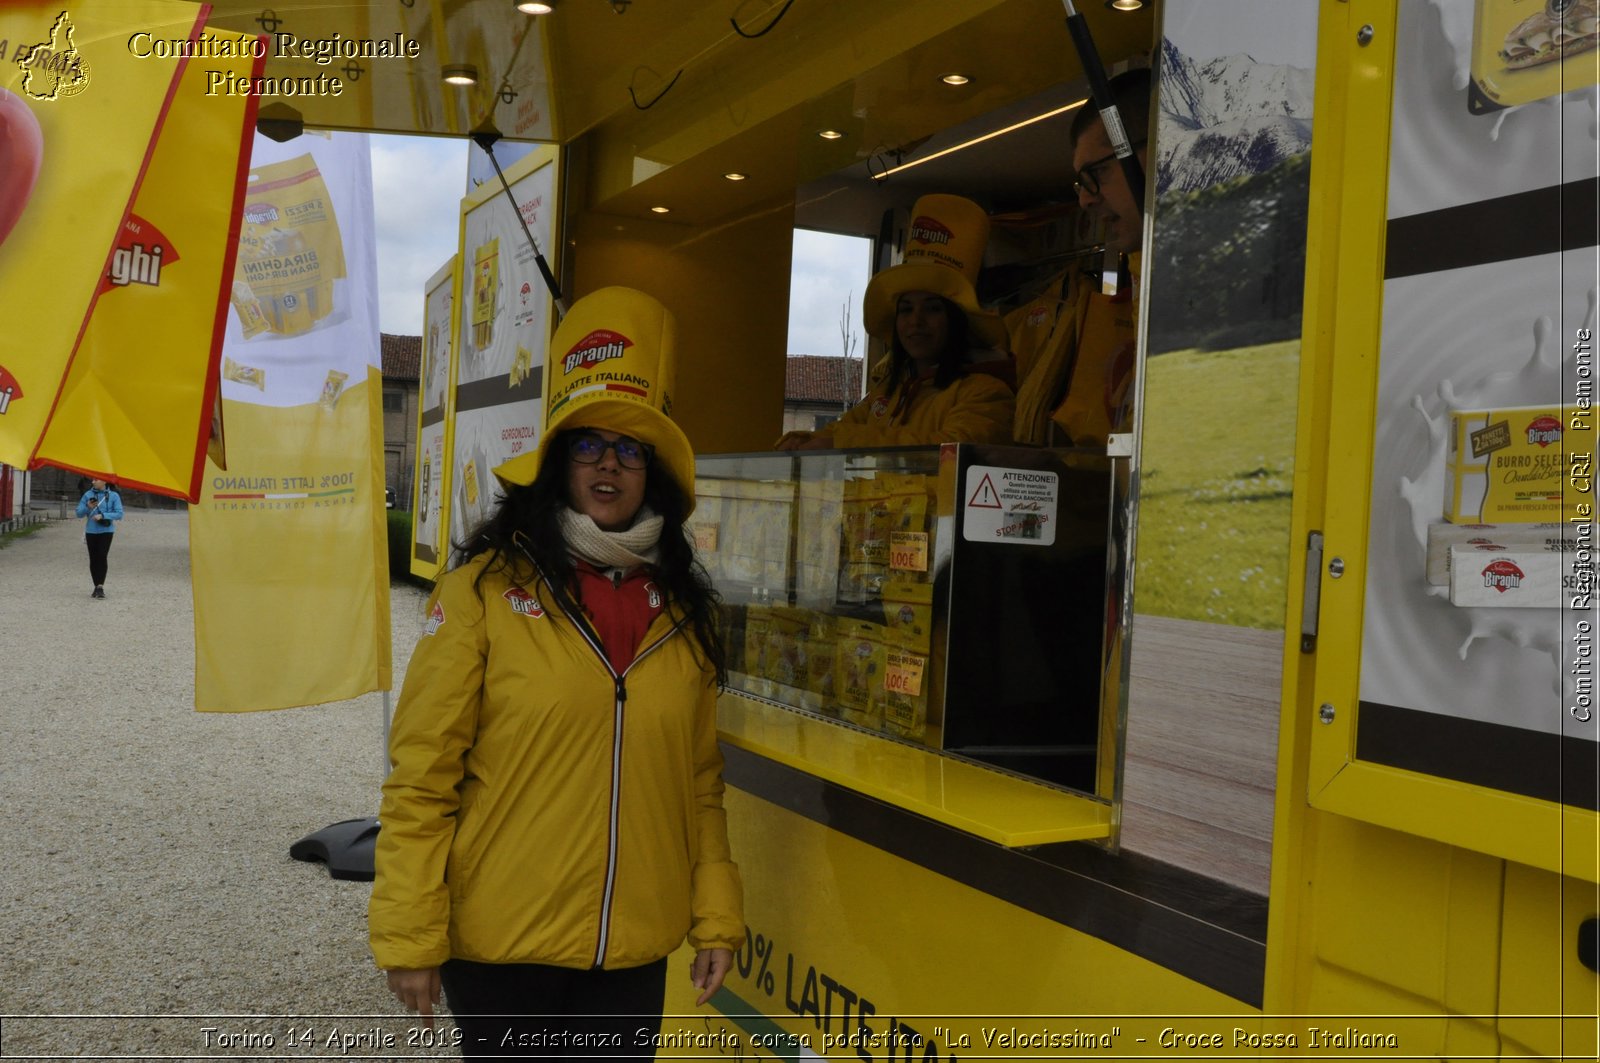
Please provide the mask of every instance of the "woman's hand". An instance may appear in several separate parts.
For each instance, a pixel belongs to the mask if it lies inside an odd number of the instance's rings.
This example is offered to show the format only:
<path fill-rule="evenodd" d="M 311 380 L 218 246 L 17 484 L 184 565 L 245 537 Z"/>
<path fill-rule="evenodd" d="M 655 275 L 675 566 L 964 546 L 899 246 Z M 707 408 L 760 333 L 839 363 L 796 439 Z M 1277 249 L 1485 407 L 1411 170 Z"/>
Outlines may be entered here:
<path fill-rule="evenodd" d="M 775 449 L 782 451 L 801 449 L 814 434 L 807 431 L 792 431 L 784 434 L 774 445 Z"/>
<path fill-rule="evenodd" d="M 699 949 L 691 965 L 691 983 L 703 991 L 696 1001 L 697 1006 L 706 1004 L 722 985 L 733 961 L 733 952 L 726 948 Z"/>
<path fill-rule="evenodd" d="M 808 439 L 796 449 L 808 450 L 834 449 L 834 442 L 830 432 L 815 432 Z"/>
<path fill-rule="evenodd" d="M 385 971 L 388 987 L 404 1007 L 418 1013 L 427 1028 L 433 1028 L 433 1007 L 440 1003 L 442 994 L 439 967 L 422 969 L 392 969 Z"/>

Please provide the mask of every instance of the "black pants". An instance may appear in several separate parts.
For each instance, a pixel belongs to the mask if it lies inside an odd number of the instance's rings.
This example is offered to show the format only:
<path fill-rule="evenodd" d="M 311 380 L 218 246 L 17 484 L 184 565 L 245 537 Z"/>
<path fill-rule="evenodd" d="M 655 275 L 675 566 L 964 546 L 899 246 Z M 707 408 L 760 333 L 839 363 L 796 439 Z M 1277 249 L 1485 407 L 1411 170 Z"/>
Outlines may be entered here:
<path fill-rule="evenodd" d="M 101 586 L 105 581 L 108 569 L 107 558 L 114 532 L 86 534 L 85 539 L 89 557 L 91 577 L 95 586 Z"/>
<path fill-rule="evenodd" d="M 465 1059 L 511 1056 L 651 1059 L 664 1004 L 667 959 L 640 967 L 616 970 L 563 968 L 538 964 L 491 964 L 451 959 L 441 967 L 442 984 L 456 1022 L 464 1037 L 460 1048 Z"/>

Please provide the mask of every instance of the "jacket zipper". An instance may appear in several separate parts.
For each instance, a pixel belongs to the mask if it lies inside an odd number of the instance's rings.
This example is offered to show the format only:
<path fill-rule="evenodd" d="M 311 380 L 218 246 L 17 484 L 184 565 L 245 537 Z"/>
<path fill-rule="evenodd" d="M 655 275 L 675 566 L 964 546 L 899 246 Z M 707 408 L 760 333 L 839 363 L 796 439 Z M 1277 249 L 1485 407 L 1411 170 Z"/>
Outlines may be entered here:
<path fill-rule="evenodd" d="M 613 741 L 606 869 L 599 925 L 599 931 L 593 967 L 601 968 L 609 937 L 609 923 L 614 896 L 620 812 L 620 781 L 624 706 L 627 698 L 625 678 L 636 665 L 675 635 L 683 624 L 680 620 L 662 637 L 639 651 L 626 669 L 620 674 L 615 671 L 588 625 L 569 616 L 568 618 L 582 635 L 614 682 Z"/>

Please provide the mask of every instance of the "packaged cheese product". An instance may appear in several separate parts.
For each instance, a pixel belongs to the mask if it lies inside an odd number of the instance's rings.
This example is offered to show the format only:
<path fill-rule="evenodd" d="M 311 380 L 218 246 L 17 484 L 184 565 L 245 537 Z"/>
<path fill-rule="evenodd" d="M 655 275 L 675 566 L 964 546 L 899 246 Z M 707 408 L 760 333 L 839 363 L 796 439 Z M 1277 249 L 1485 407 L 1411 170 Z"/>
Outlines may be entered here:
<path fill-rule="evenodd" d="M 348 379 L 348 374 L 337 370 L 330 370 L 322 388 L 318 401 L 323 408 L 330 410 L 334 408 L 344 388 L 345 383 Z"/>
<path fill-rule="evenodd" d="M 882 590 L 882 605 L 885 621 L 884 625 L 892 641 L 904 647 L 925 654 L 930 651 L 933 623 L 932 584 L 903 580 L 886 581 Z"/>
<path fill-rule="evenodd" d="M 243 212 L 231 300 L 246 338 L 267 330 L 280 335 L 297 335 L 310 329 L 334 310 L 333 282 L 345 276 L 342 239 L 329 192 L 310 153 L 251 170 Z"/>
<path fill-rule="evenodd" d="M 533 354 L 525 347 L 518 345 L 508 377 L 508 383 L 512 388 L 519 385 L 533 372 L 532 361 Z"/>
<path fill-rule="evenodd" d="M 224 379 L 256 388 L 264 392 L 266 387 L 264 369 L 238 363 L 232 359 L 225 357 L 223 362 L 222 373 Z"/>
<path fill-rule="evenodd" d="M 744 626 L 743 659 L 743 670 L 748 677 L 759 679 L 765 678 L 768 669 L 767 654 L 771 640 L 771 606 L 752 604 L 746 608 Z"/>
<path fill-rule="evenodd" d="M 1450 582 L 1450 547 L 1459 544 L 1469 545 L 1542 543 L 1548 539 L 1562 537 L 1563 524 L 1553 522 L 1518 524 L 1456 524 L 1437 522 L 1428 525 L 1425 569 L 1427 584 L 1435 586 L 1448 586 Z"/>
<path fill-rule="evenodd" d="M 493 326 L 497 310 L 498 278 L 498 239 L 494 238 L 479 246 L 474 253 L 472 322 L 473 326 L 473 344 L 476 349 L 483 350 L 489 346 L 493 338 Z"/>
<path fill-rule="evenodd" d="M 811 625 L 809 612 L 791 606 L 782 605 L 771 607 L 770 641 L 766 654 L 766 676 L 775 682 L 791 687 L 803 687 L 808 673 L 808 645 Z"/>
<path fill-rule="evenodd" d="M 835 692 L 842 719 L 871 730 L 881 730 L 883 722 L 883 678 L 885 670 L 884 627 L 865 621 L 842 621 L 839 626 L 835 649 L 836 657 Z"/>
<path fill-rule="evenodd" d="M 819 710 L 837 716 L 835 664 L 836 656 L 835 618 L 826 613 L 814 613 L 811 618 L 807 662 L 806 691 L 815 697 L 815 705 Z"/>
<path fill-rule="evenodd" d="M 1551 406 L 1452 411 L 1451 415 L 1445 486 L 1444 517 L 1453 524 L 1553 522 L 1578 516 L 1578 503 L 1593 504 L 1593 491 L 1579 491 L 1568 478 L 1568 455 L 1581 455 L 1592 462 L 1595 442 L 1594 417 L 1591 410 Z"/>
<path fill-rule="evenodd" d="M 927 579 L 929 568 L 929 477 L 919 474 L 887 476 L 888 501 L 887 562 L 896 579 Z"/>
<path fill-rule="evenodd" d="M 1452 547 L 1450 594 L 1452 605 L 1461 606 L 1507 608 L 1559 608 L 1567 604 L 1570 596 L 1594 585 L 1594 562 L 1575 550 L 1563 550 L 1558 543 L 1554 547 L 1530 545 L 1495 548 L 1491 546 L 1457 545 Z"/>

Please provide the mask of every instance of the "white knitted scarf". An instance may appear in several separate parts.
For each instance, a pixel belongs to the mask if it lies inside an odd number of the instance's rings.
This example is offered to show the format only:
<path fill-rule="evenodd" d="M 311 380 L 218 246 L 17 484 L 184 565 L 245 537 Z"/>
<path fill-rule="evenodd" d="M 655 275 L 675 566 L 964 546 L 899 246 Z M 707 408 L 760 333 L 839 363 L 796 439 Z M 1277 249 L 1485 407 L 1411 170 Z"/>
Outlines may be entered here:
<path fill-rule="evenodd" d="M 664 520 L 647 507 L 641 507 L 632 526 L 623 531 L 611 532 L 599 528 L 591 518 L 568 507 L 560 513 L 561 529 L 570 552 L 599 566 L 629 568 L 643 564 L 656 564 L 659 558 L 659 540 Z"/>

